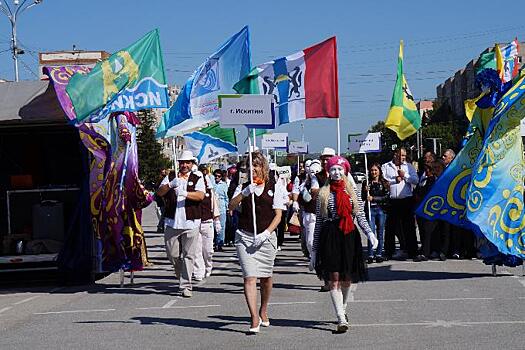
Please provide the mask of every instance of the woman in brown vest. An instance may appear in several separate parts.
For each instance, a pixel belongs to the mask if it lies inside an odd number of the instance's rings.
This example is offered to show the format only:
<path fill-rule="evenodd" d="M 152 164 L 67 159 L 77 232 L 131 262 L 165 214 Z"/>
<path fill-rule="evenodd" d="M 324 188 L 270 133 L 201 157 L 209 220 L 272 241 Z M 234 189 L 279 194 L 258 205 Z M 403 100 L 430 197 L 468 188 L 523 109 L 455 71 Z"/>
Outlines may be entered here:
<path fill-rule="evenodd" d="M 258 333 L 261 326 L 266 327 L 270 325 L 267 308 L 273 284 L 272 277 L 273 267 L 277 249 L 277 238 L 275 230 L 281 219 L 281 211 L 286 209 L 286 204 L 288 197 L 285 187 L 275 183 L 274 179 L 270 178 L 268 162 L 259 151 L 252 153 L 252 163 L 254 183 L 247 183 L 239 186 L 230 202 L 229 209 L 234 210 L 240 203 L 242 212 L 239 218 L 238 228 L 235 239 L 235 243 L 244 279 L 244 292 L 251 318 L 250 333 Z M 261 298 L 261 306 L 257 312 L 257 278 L 260 278 Z M 254 234 L 252 206 L 252 193 L 255 197 L 256 231 Z"/>

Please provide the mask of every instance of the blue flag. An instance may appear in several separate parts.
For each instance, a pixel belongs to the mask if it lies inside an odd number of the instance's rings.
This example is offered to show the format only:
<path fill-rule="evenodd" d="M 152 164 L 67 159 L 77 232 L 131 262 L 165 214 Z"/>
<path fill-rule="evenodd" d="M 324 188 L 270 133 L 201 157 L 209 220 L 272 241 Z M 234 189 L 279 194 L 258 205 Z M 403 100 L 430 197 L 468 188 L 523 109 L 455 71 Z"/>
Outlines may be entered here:
<path fill-rule="evenodd" d="M 249 31 L 246 25 L 242 30 L 230 38 L 213 54 L 202 64 L 198 67 L 182 88 L 181 92 L 174 104 L 164 115 L 157 130 L 157 138 L 162 138 L 184 134 L 192 130 L 201 128 L 218 119 L 218 94 L 236 93 L 233 88 L 234 84 L 248 73 L 251 65 Z"/>
<path fill-rule="evenodd" d="M 472 169 L 472 176 L 467 193 L 467 209 L 466 216 L 469 221 L 478 226 L 485 237 L 499 249 L 500 253 L 525 258 L 525 222 L 524 199 L 525 163 L 523 155 L 523 146 L 520 131 L 520 122 L 525 116 L 525 77 L 521 77 L 501 99 L 498 103 L 487 130 L 480 154 Z"/>

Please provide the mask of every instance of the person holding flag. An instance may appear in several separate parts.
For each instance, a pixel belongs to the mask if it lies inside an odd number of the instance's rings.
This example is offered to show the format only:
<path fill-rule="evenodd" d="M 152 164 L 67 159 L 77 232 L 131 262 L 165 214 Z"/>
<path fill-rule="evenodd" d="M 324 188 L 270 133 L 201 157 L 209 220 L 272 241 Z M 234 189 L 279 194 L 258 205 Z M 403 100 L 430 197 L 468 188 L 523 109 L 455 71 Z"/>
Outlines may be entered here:
<path fill-rule="evenodd" d="M 252 165 L 248 164 L 247 170 L 253 172 L 253 183 L 245 183 L 238 186 L 229 205 L 229 210 L 234 210 L 240 205 L 243 213 L 239 218 L 238 229 L 235 236 L 235 244 L 244 280 L 244 293 L 251 318 L 249 333 L 258 333 L 261 326 L 267 327 L 271 324 L 268 315 L 268 305 L 273 284 L 272 276 L 274 262 L 277 251 L 277 236 L 275 231 L 282 217 L 282 211 L 286 209 L 286 204 L 288 200 L 288 194 L 285 187 L 270 176 L 269 163 L 261 152 L 256 151 L 252 153 Z M 260 281 L 261 297 L 261 305 L 257 312 L 257 291 L 256 284 L 258 277 Z M 254 220 L 257 233 L 254 232 Z M 253 202 L 256 206 L 253 212 Z"/>

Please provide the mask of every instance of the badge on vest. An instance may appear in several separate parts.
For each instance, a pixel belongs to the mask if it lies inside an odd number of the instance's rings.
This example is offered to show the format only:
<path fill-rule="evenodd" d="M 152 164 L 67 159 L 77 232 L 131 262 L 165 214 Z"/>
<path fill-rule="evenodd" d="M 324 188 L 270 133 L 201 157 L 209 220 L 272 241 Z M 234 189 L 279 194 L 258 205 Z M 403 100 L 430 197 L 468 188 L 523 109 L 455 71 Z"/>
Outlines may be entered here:
<path fill-rule="evenodd" d="M 274 193 L 271 189 L 269 190 L 267 191 L 269 192 L 267 192 L 269 196 L 273 197 Z"/>
<path fill-rule="evenodd" d="M 188 186 L 193 186 L 193 182 L 191 181 L 189 181 L 188 184 Z"/>

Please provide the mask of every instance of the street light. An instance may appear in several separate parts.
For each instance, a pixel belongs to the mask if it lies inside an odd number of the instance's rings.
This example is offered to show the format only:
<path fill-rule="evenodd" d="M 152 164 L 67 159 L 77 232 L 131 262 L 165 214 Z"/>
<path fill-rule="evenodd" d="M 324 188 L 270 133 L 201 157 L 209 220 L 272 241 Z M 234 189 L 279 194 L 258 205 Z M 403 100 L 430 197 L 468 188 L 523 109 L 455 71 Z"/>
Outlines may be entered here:
<path fill-rule="evenodd" d="M 26 10 L 30 8 L 43 2 L 43 0 L 35 0 L 29 4 L 27 0 L 22 0 L 22 3 L 20 5 L 20 0 L 13 0 L 13 5 L 9 5 L 7 1 L 3 2 L 0 0 L 0 9 L 8 18 L 10 22 L 11 26 L 12 33 L 11 40 L 13 60 L 14 61 L 15 81 L 19 82 L 18 61 L 17 56 L 25 52 L 17 47 L 16 21 L 18 16 L 22 14 Z"/>

